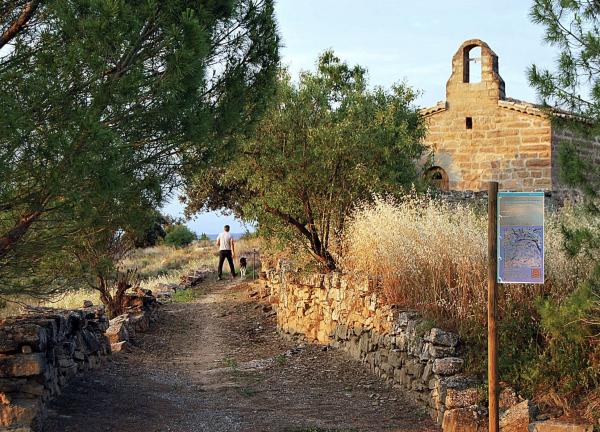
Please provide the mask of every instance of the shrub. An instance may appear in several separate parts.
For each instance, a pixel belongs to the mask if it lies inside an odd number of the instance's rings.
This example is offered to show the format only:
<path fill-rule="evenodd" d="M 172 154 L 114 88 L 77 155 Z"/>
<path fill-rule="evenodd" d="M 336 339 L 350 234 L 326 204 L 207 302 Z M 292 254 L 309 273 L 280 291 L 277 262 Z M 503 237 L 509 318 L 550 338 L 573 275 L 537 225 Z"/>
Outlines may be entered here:
<path fill-rule="evenodd" d="M 170 228 L 167 233 L 165 237 L 165 244 L 172 246 L 179 247 L 185 246 L 190 244 L 197 238 L 195 233 L 191 231 L 188 227 L 182 224 L 177 224 Z"/>
<path fill-rule="evenodd" d="M 486 359 L 487 277 L 487 216 L 485 210 L 462 204 L 452 204 L 429 197 L 411 196 L 401 201 L 377 197 L 372 204 L 366 203 L 356 207 L 346 227 L 342 252 L 345 256 L 346 271 L 366 272 L 378 280 L 387 301 L 416 309 L 443 326 L 458 331 L 471 350 L 468 354 L 468 365 L 471 372 L 485 375 Z M 597 257 L 581 254 L 574 257 L 565 252 L 561 226 L 566 221 L 575 226 L 585 226 L 588 222 L 575 207 L 566 206 L 558 213 L 547 213 L 545 228 L 545 258 L 546 280 L 544 285 L 501 284 L 498 304 L 500 351 L 499 366 L 502 379 L 507 380 L 529 397 L 541 389 L 550 389 L 560 395 L 572 397 L 574 391 L 584 393 L 597 387 L 600 380 L 600 349 L 590 329 L 590 317 L 598 316 L 598 289 L 582 283 L 589 277 Z"/>

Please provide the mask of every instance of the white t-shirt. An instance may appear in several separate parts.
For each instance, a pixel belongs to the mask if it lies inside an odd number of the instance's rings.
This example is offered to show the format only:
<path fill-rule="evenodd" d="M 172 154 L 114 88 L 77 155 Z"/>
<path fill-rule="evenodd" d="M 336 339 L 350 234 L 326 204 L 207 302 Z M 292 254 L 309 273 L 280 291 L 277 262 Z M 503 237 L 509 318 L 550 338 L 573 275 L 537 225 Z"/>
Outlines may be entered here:
<path fill-rule="evenodd" d="M 233 241 L 231 234 L 228 232 L 223 232 L 218 235 L 219 245 L 219 250 L 232 250 L 232 239 Z"/>

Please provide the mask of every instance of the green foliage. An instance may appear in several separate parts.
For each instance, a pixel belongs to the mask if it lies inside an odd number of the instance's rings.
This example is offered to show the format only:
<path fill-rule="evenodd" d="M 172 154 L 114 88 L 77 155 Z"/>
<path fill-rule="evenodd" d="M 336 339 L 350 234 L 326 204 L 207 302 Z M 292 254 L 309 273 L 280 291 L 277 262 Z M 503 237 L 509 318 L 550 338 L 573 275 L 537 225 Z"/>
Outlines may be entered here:
<path fill-rule="evenodd" d="M 260 121 L 253 135 L 241 141 L 237 150 L 221 165 L 199 172 L 188 180 L 188 211 L 228 209 L 247 221 L 257 221 L 262 234 L 279 238 L 284 243 L 302 244 L 322 266 L 331 269 L 336 265 L 332 252 L 335 234 L 340 234 L 345 219 L 354 203 L 371 197 L 373 193 L 398 193 L 418 178 L 416 162 L 425 151 L 421 141 L 426 128 L 414 105 L 415 91 L 403 84 L 394 85 L 390 90 L 368 88 L 365 70 L 359 66 L 350 67 L 328 50 L 319 58 L 316 72 L 302 72 L 296 84 L 284 70 L 280 74 L 277 93 L 264 119 Z"/>
<path fill-rule="evenodd" d="M 195 233 L 191 231 L 188 227 L 184 225 L 179 224 L 175 225 L 168 230 L 165 239 L 165 244 L 176 247 L 180 247 L 188 245 L 194 241 L 197 237 Z"/>
<path fill-rule="evenodd" d="M 228 367 L 235 371 L 237 370 L 239 366 L 237 361 L 235 358 L 228 356 L 227 356 L 222 359 L 223 366 Z"/>
<path fill-rule="evenodd" d="M 0 151 L 0 294 L 25 293 L 42 296 L 74 285 L 73 275 L 66 274 L 65 263 L 85 260 L 91 243 L 97 248 L 122 231 L 139 234 L 152 225 L 153 213 L 177 185 L 179 175 L 186 167 L 208 162 L 216 155 L 230 147 L 237 134 L 242 134 L 264 110 L 265 101 L 272 90 L 278 59 L 278 43 L 271 0 L 220 0 L 204 2 L 172 0 L 117 1 L 89 0 L 80 1 L 54 0 L 37 3 L 20 23 L 25 1 L 2 2 L 0 9 Z"/>
<path fill-rule="evenodd" d="M 210 240 L 207 234 L 206 233 L 202 233 L 199 238 L 200 241 L 208 241 Z"/>
<path fill-rule="evenodd" d="M 190 289 L 176 291 L 172 296 L 172 300 L 177 303 L 188 303 L 192 302 L 198 298 L 202 294 L 196 289 L 188 288 Z"/>
<path fill-rule="evenodd" d="M 580 389 L 589 390 L 598 387 L 600 380 L 600 362 L 598 344 L 600 329 L 600 211 L 598 203 L 598 193 L 600 189 L 600 168 L 580 152 L 576 144 L 561 142 L 558 151 L 558 159 L 561 179 L 565 184 L 581 191 L 584 199 L 583 206 L 579 210 L 586 225 L 567 223 L 562 226 L 566 250 L 572 258 L 583 255 L 597 263 L 586 281 L 565 299 L 545 298 L 540 301 L 538 306 L 545 343 L 540 362 L 545 381 L 563 393 Z M 529 69 L 529 80 L 545 103 L 554 109 L 549 112 L 556 127 L 568 129 L 573 135 L 588 138 L 600 135 L 600 3 L 580 0 L 535 0 L 531 9 L 532 20 L 544 27 L 546 41 L 557 48 L 558 53 L 555 71 L 542 70 L 534 65 Z M 560 109 L 567 110 L 572 114 L 567 116 L 555 114 L 563 114 Z"/>

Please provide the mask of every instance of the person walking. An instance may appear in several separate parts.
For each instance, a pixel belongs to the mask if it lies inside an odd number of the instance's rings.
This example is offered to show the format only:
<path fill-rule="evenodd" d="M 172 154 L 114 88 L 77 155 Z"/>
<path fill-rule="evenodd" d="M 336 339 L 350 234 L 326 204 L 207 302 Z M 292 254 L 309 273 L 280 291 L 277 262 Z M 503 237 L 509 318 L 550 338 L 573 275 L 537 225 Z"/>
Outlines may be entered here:
<path fill-rule="evenodd" d="M 232 276 L 232 278 L 235 278 L 235 272 L 233 260 L 233 257 L 235 253 L 235 243 L 233 238 L 230 233 L 230 228 L 229 224 L 224 226 L 224 231 L 219 234 L 216 241 L 216 245 L 219 249 L 218 279 L 218 280 L 222 280 L 222 270 L 225 259 L 228 261 Z"/>

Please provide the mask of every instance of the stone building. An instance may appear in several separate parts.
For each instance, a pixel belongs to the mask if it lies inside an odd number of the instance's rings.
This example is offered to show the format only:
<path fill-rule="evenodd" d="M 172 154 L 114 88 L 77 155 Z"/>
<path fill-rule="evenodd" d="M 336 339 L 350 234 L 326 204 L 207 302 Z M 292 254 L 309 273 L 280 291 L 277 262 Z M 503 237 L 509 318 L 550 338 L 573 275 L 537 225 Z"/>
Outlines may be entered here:
<path fill-rule="evenodd" d="M 545 112 L 538 105 L 509 98 L 505 94 L 505 84 L 499 73 L 498 57 L 485 42 L 477 39 L 464 41 L 452 58 L 452 73 L 446 85 L 446 100 L 421 111 L 426 118 L 429 127 L 426 142 L 434 151 L 434 166 L 425 174 L 443 190 L 485 190 L 489 181 L 499 181 L 502 190 L 525 191 L 559 191 L 556 149 L 558 142 L 565 139 L 576 139 L 572 134 L 559 130 L 552 125 Z M 600 142 L 577 139 L 579 148 L 585 156 L 600 163 Z"/>

